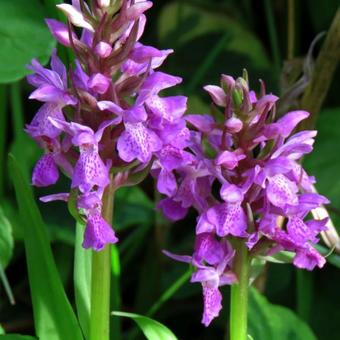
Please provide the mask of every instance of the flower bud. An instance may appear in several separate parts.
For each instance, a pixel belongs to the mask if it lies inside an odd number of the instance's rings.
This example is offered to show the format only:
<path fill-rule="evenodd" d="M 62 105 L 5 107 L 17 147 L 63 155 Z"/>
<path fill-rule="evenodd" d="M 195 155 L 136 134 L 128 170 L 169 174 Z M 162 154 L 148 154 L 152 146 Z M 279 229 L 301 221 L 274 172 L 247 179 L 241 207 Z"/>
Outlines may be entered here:
<path fill-rule="evenodd" d="M 111 80 L 107 77 L 99 73 L 97 73 L 90 77 L 90 78 L 88 82 L 88 85 L 90 89 L 100 94 L 104 94 L 107 90 L 108 89 L 111 82 Z"/>
<path fill-rule="evenodd" d="M 222 88 L 219 87 L 214 85 L 208 85 L 203 88 L 209 93 L 214 103 L 219 106 L 224 107 L 226 106 L 226 95 Z"/>
<path fill-rule="evenodd" d="M 94 29 L 91 24 L 86 21 L 82 13 L 75 8 L 74 6 L 67 4 L 60 4 L 55 7 L 57 7 L 63 11 L 70 21 L 74 26 L 81 27 L 87 29 L 92 32 L 94 32 Z"/>
<path fill-rule="evenodd" d="M 109 57 L 112 51 L 112 49 L 111 45 L 105 42 L 102 41 L 98 43 L 95 48 L 95 52 L 98 56 L 102 58 L 106 58 Z"/>
<path fill-rule="evenodd" d="M 225 123 L 225 127 L 226 127 L 228 132 L 231 133 L 236 133 L 242 130 L 243 126 L 243 124 L 241 120 L 235 117 L 230 117 Z"/>
<path fill-rule="evenodd" d="M 97 3 L 99 7 L 103 9 L 109 7 L 111 3 L 111 1 L 109 0 L 97 0 Z"/>
<path fill-rule="evenodd" d="M 233 90 L 233 89 L 235 85 L 235 81 L 233 77 L 226 75 L 222 74 L 221 77 L 221 86 L 227 95 L 228 94 Z"/>

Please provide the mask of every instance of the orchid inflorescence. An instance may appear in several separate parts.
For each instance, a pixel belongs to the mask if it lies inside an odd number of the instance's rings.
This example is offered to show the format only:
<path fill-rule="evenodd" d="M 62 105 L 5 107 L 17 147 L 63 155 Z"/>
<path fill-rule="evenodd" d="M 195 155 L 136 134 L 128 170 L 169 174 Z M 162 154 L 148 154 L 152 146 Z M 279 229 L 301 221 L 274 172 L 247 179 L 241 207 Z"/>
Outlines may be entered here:
<path fill-rule="evenodd" d="M 161 65 L 172 50 L 161 50 L 141 44 L 139 40 L 143 33 L 146 20 L 144 12 L 152 6 L 151 1 L 117 1 L 112 4 L 108 1 L 92 1 L 91 9 L 83 0 L 73 0 L 72 5 L 62 4 L 57 6 L 67 15 L 69 25 L 50 19 L 46 20 L 51 32 L 59 43 L 72 49 L 76 57 L 74 66 L 67 70 L 54 51 L 51 60 L 51 69 L 44 68 L 34 59 L 29 67 L 34 73 L 28 76 L 28 82 L 37 88 L 29 97 L 44 103 L 26 130 L 46 152 L 33 169 L 32 184 L 39 187 L 55 184 L 59 177 L 59 169 L 71 179 L 71 192 L 51 195 L 41 198 L 44 202 L 55 200 L 73 201 L 76 194 L 76 208 L 83 219 L 87 221 L 83 246 L 99 251 L 108 243 L 114 243 L 118 240 L 113 230 L 103 218 L 101 214 L 102 198 L 104 190 L 110 183 L 110 174 L 113 178 L 111 183 L 117 188 L 140 180 L 151 165 L 154 157 L 162 157 L 165 148 L 174 149 L 185 147 L 189 134 L 182 116 L 186 109 L 186 96 L 159 97 L 158 93 L 181 82 L 181 78 L 153 70 Z M 77 35 L 73 26 L 81 27 L 81 38 Z M 177 138 L 180 133 L 183 137 L 179 143 Z"/>
<path fill-rule="evenodd" d="M 203 288 L 204 306 L 203 322 L 206 326 L 218 315 L 221 308 L 222 296 L 218 288 L 223 285 L 235 283 L 238 279 L 233 270 L 233 260 L 235 255 L 234 242 L 241 239 L 246 245 L 250 256 L 269 256 L 283 250 L 295 253 L 293 262 L 296 267 L 312 270 L 315 266 L 322 267 L 326 261 L 312 246 L 318 241 L 317 235 L 326 228 L 327 218 L 320 220 L 311 219 L 305 220 L 310 211 L 329 201 L 313 191 L 314 177 L 309 177 L 299 162 L 303 155 L 311 152 L 316 131 L 303 131 L 290 135 L 298 123 L 310 115 L 305 111 L 293 111 L 275 120 L 277 96 L 266 94 L 263 81 L 259 96 L 249 89 L 247 73 L 242 78 L 234 79 L 230 76 L 222 75 L 221 86 L 209 85 L 204 88 L 212 98 L 214 115 L 185 115 L 186 120 L 191 127 L 190 161 L 182 165 L 173 172 L 163 173 L 167 170 L 159 164 L 160 170 L 157 177 L 158 189 L 168 197 L 160 202 L 159 206 L 168 218 L 175 221 L 183 218 L 192 206 L 198 213 L 194 252 L 192 256 L 183 256 L 165 252 L 169 256 L 179 261 L 191 263 L 195 269 L 191 282 L 201 282 Z"/>
<path fill-rule="evenodd" d="M 222 308 L 222 297 L 219 286 L 236 283 L 238 278 L 233 267 L 235 255 L 235 241 L 244 243 L 251 257 L 273 255 L 283 249 L 295 253 L 293 262 L 297 267 L 312 270 L 315 266 L 322 267 L 326 261 L 314 248 L 319 232 L 325 230 L 327 219 L 319 220 L 307 219 L 310 211 L 329 201 L 313 191 L 314 178 L 307 175 L 299 162 L 304 154 L 311 152 L 316 131 L 302 131 L 291 135 L 298 123 L 310 115 L 305 111 L 292 111 L 276 120 L 276 96 L 266 93 L 263 81 L 259 95 L 249 89 L 247 73 L 236 79 L 222 74 L 220 86 L 209 85 L 205 87 L 213 102 L 213 115 L 185 114 L 187 98 L 183 96 L 160 97 L 159 92 L 180 83 L 182 79 L 156 70 L 173 50 L 160 50 L 140 43 L 146 20 L 144 13 L 153 4 L 149 1 L 115 1 L 93 0 L 89 6 L 84 0 L 73 0 L 71 4 L 57 5 L 68 17 L 68 25 L 52 19 L 46 20 L 51 32 L 58 42 L 74 51 L 76 59 L 68 71 L 54 51 L 51 60 L 51 69 L 46 69 L 34 59 L 29 67 L 33 72 L 28 78 L 29 83 L 38 88 L 29 96 L 44 103 L 25 130 L 45 152 L 33 169 L 32 184 L 39 187 L 53 185 L 58 181 L 60 170 L 72 180 L 70 192 L 49 195 L 41 198 L 44 202 L 59 200 L 74 202 L 74 210 L 86 224 L 83 247 L 100 251 L 108 243 L 116 243 L 118 239 L 114 231 L 102 215 L 102 199 L 104 191 L 109 185 L 117 188 L 138 183 L 150 172 L 155 179 L 158 191 L 166 196 L 158 205 L 166 217 L 174 221 L 184 218 L 191 207 L 198 212 L 194 251 L 192 256 L 175 255 L 165 250 L 167 255 L 177 260 L 189 263 L 195 268 L 190 281 L 202 283 L 204 302 L 203 324 L 207 326 Z M 81 28 L 79 36 L 74 26 Z"/>

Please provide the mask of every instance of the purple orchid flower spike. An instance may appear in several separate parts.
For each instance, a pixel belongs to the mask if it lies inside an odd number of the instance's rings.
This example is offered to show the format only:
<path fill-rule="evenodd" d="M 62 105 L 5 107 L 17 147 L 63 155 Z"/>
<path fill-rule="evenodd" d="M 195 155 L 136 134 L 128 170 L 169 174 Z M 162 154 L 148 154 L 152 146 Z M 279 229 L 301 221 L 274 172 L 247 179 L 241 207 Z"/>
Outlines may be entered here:
<path fill-rule="evenodd" d="M 50 63 L 51 69 L 45 68 L 35 59 L 28 67 L 33 73 L 27 77 L 29 83 L 36 88 L 30 97 L 43 103 L 31 123 L 26 126 L 26 131 L 45 152 L 33 170 L 32 183 L 37 186 L 47 186 L 56 183 L 61 172 L 72 179 L 71 185 L 72 195 L 76 194 L 78 198 L 95 192 L 108 190 L 111 172 L 112 181 L 110 189 L 133 184 L 137 177 L 144 178 L 155 161 L 155 172 L 161 169 L 164 186 L 163 192 L 173 193 L 174 172 L 178 159 L 182 165 L 188 164 L 191 154 L 184 150 L 187 146 L 189 132 L 182 117 L 186 109 L 187 100 L 184 96 L 160 97 L 159 92 L 181 82 L 181 78 L 153 70 L 159 67 L 174 50 L 159 50 L 151 46 L 142 45 L 139 41 L 145 28 L 146 20 L 145 12 L 152 6 L 152 1 L 95 1 L 91 7 L 85 1 L 73 0 L 70 4 L 62 3 L 57 6 L 67 17 L 68 25 L 53 19 L 47 19 L 46 22 L 52 34 L 59 43 L 73 50 L 76 57 L 73 68 L 67 70 L 54 51 Z M 86 215 L 87 225 L 83 246 L 99 250 L 107 243 L 116 243 L 116 237 L 103 218 L 97 203 L 97 209 L 77 207 Z M 178 212 L 182 218 L 183 209 L 179 206 Z M 179 205 L 176 201 L 171 205 Z"/>
<path fill-rule="evenodd" d="M 312 151 L 316 131 L 304 131 L 291 135 L 296 126 L 310 114 L 301 110 L 290 112 L 275 121 L 277 96 L 265 93 L 264 83 L 259 96 L 249 89 L 247 77 L 235 79 L 229 76 L 221 75 L 221 86 L 209 85 L 203 88 L 209 93 L 214 105 L 214 118 L 219 114 L 215 112 L 220 110 L 220 118 L 215 120 L 212 116 L 191 114 L 184 117 L 191 128 L 189 142 L 174 155 L 174 151 L 162 160 L 163 148 L 157 155 L 152 174 L 156 177 L 158 190 L 167 197 L 159 202 L 158 206 L 169 219 L 176 221 L 184 217 L 190 208 L 194 208 L 198 214 L 197 218 L 195 251 L 192 257 L 166 254 L 175 260 L 191 263 L 196 269 L 192 277 L 192 282 L 200 282 L 203 288 L 204 308 L 202 323 L 207 326 L 219 313 L 222 307 L 222 297 L 218 288 L 224 284 L 231 284 L 243 278 L 235 275 L 241 271 L 240 262 L 232 259 L 241 257 L 241 244 L 248 259 L 258 254 L 265 256 L 285 249 L 295 253 L 293 264 L 299 268 L 310 270 L 325 265 L 325 260 L 313 246 L 318 240 L 318 234 L 326 228 L 326 220 L 305 220 L 310 211 L 328 203 L 327 199 L 313 192 L 314 177 L 308 175 L 299 162 L 302 156 Z M 138 100 L 145 103 L 149 110 L 156 115 L 158 105 L 154 111 L 151 103 L 156 99 L 157 105 L 157 93 L 146 88 Z M 174 80 L 159 74 L 153 76 L 164 79 L 165 87 Z M 173 167 L 167 168 L 167 159 L 172 160 Z M 185 162 L 182 156 L 185 152 L 190 154 Z M 231 250 L 227 251 L 223 250 L 226 243 Z"/>

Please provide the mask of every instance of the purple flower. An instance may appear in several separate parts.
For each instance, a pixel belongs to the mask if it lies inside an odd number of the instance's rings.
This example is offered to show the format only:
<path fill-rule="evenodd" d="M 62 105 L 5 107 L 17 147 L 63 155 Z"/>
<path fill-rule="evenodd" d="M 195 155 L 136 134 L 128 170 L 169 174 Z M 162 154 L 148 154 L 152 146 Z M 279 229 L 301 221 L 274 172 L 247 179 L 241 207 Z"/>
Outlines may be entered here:
<path fill-rule="evenodd" d="M 43 68 L 41 64 L 36 60 L 32 60 L 32 64 L 27 67 L 35 73 L 27 77 L 29 83 L 37 88 L 30 96 L 29 98 L 38 100 L 44 102 L 59 104 L 61 108 L 62 107 L 68 105 L 75 105 L 77 102 L 75 98 L 70 94 L 67 88 L 67 80 L 66 69 L 60 60 L 56 55 L 56 50 L 54 50 L 51 60 L 51 64 L 52 70 L 47 69 Z"/>
<path fill-rule="evenodd" d="M 102 137 L 104 130 L 113 122 L 109 121 L 103 122 L 95 134 L 91 128 L 75 123 L 67 123 L 67 122 L 54 119 L 50 119 L 53 125 L 63 131 L 64 131 L 72 137 L 72 144 L 79 147 L 80 155 L 74 169 L 71 186 L 72 188 L 79 187 L 81 192 L 89 192 L 95 185 L 101 188 L 105 188 L 109 183 L 109 174 L 108 169 L 100 157 L 98 151 L 99 151 L 98 144 Z"/>
<path fill-rule="evenodd" d="M 308 113 L 304 111 L 292 111 L 275 121 L 275 106 L 278 99 L 275 95 L 264 93 L 264 85 L 259 96 L 250 90 L 246 79 L 239 78 L 235 80 L 231 76 L 221 75 L 221 86 L 210 85 L 203 87 L 209 94 L 214 104 L 214 116 L 192 114 L 185 116 L 185 120 L 192 129 L 186 142 L 176 148 L 164 149 L 157 153 L 158 158 L 153 167 L 153 175 L 157 178 L 157 189 L 168 197 L 158 204 L 165 216 L 173 220 L 177 220 L 184 217 L 189 209 L 193 208 L 197 210 L 196 240 L 194 253 L 192 257 L 167 254 L 176 260 L 192 263 L 195 268 L 192 281 L 201 283 L 203 288 L 204 306 L 203 322 L 206 326 L 218 315 L 222 306 L 222 297 L 218 289 L 221 284 L 232 284 L 237 279 L 233 273 L 233 250 L 229 251 L 227 265 L 222 261 L 224 252 L 221 245 L 235 238 L 246 245 L 250 254 L 259 254 L 265 256 L 281 250 L 286 250 L 296 253 L 293 262 L 295 266 L 311 270 L 317 266 L 321 268 L 326 260 L 312 247 L 318 240 L 318 234 L 326 228 L 326 220 L 304 220 L 310 211 L 328 202 L 327 198 L 314 193 L 312 185 L 316 180 L 309 176 L 298 161 L 305 154 L 311 152 L 316 131 L 302 131 L 290 136 L 300 121 L 308 117 Z M 161 107 L 155 93 L 144 91 L 142 98 L 148 108 L 156 115 L 158 107 L 154 108 L 149 104 L 154 102 Z M 152 126 L 162 126 L 162 119 L 155 120 Z M 169 134 L 168 130 L 163 129 L 162 134 Z M 164 121 L 164 114 L 158 114 Z M 167 139 L 162 137 L 163 142 Z"/>
<path fill-rule="evenodd" d="M 84 1 L 73 0 L 71 4 L 62 3 L 56 6 L 68 17 L 69 26 L 50 18 L 45 21 L 56 40 L 73 51 L 76 56 L 74 66 L 67 70 L 54 51 L 50 63 L 51 69 L 45 68 L 35 59 L 28 67 L 33 73 L 27 77 L 29 83 L 36 88 L 29 97 L 43 103 L 31 123 L 26 126 L 26 131 L 45 152 L 34 168 L 31 183 L 37 186 L 47 186 L 56 183 L 61 172 L 71 179 L 71 194 L 66 193 L 46 196 L 43 200 L 47 202 L 55 199 L 67 201 L 76 195 L 78 213 L 86 223 L 83 246 L 99 251 L 108 243 L 114 243 L 118 240 L 109 224 L 101 214 L 101 202 L 104 190 L 110 185 L 114 189 L 134 183 L 145 177 L 150 168 L 159 173 L 159 189 L 171 196 L 177 189 L 174 171 L 177 161 L 184 165 L 189 163 L 192 154 L 184 150 L 188 145 L 190 134 L 182 117 L 186 109 L 186 96 L 161 97 L 160 92 L 181 82 L 181 78 L 155 71 L 173 51 L 159 49 L 139 43 L 146 23 L 145 11 L 153 5 L 151 1 L 122 1 L 114 4 L 105 0 L 99 1 L 93 6 L 88 6 Z M 164 202 L 164 208 L 171 205 L 172 216 L 182 218 L 187 209 L 181 207 L 177 201 Z M 73 25 L 80 29 L 79 37 Z"/>
<path fill-rule="evenodd" d="M 86 249 L 91 248 L 95 250 L 95 251 L 99 251 L 103 249 L 107 243 L 113 244 L 118 242 L 118 239 L 115 234 L 112 228 L 104 219 L 99 213 L 90 213 L 87 218 L 87 222 L 84 235 L 84 240 L 82 246 Z"/>
<path fill-rule="evenodd" d="M 222 308 L 222 296 L 219 290 L 219 287 L 227 284 L 231 284 L 237 281 L 236 276 L 230 270 L 231 261 L 235 253 L 229 243 L 225 241 L 217 241 L 212 233 L 204 233 L 199 235 L 196 241 L 193 256 L 188 256 L 176 255 L 166 251 L 163 252 L 171 258 L 175 260 L 192 264 L 196 269 L 191 278 L 191 282 L 198 282 L 202 284 L 204 308 L 202 322 L 206 326 L 208 326 L 214 318 L 218 316 L 220 311 Z"/>
<path fill-rule="evenodd" d="M 59 173 L 58 168 L 55 162 L 54 158 L 52 154 L 44 154 L 46 155 L 42 156 L 36 164 L 33 171 L 32 178 L 32 185 L 39 187 L 49 186 L 54 184 L 58 181 L 59 177 Z"/>

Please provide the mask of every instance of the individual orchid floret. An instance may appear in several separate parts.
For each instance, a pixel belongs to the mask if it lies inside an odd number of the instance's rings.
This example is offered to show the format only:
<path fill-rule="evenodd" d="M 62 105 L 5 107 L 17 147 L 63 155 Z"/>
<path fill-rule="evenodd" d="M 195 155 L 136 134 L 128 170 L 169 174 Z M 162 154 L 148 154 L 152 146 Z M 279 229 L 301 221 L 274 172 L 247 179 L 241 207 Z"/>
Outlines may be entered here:
<path fill-rule="evenodd" d="M 93 186 L 97 186 L 104 189 L 109 183 L 109 173 L 107 168 L 98 153 L 99 149 L 98 145 L 102 137 L 104 130 L 112 123 L 111 121 L 103 122 L 95 134 L 91 128 L 73 122 L 69 123 L 53 119 L 50 119 L 53 125 L 65 132 L 72 138 L 72 144 L 79 147 L 80 155 L 74 169 L 71 186 L 72 188 L 79 187 L 81 192 L 87 192 L 91 190 Z"/>
<path fill-rule="evenodd" d="M 237 281 L 235 274 L 231 272 L 230 267 L 234 252 L 230 244 L 226 241 L 218 241 L 212 233 L 202 233 L 197 238 L 194 251 L 193 256 L 188 256 L 176 255 L 164 250 L 164 253 L 171 258 L 177 261 L 191 263 L 195 269 L 194 273 L 192 274 L 191 281 L 201 283 L 203 292 L 203 296 L 204 308 L 202 322 L 205 326 L 209 326 L 212 320 L 219 315 L 219 313 L 222 308 L 222 295 L 219 290 L 219 287 L 227 284 L 231 284 Z"/>
<path fill-rule="evenodd" d="M 109 243 L 114 244 L 118 242 L 118 238 L 117 238 L 113 229 L 101 215 L 101 204 L 102 204 L 100 191 L 95 192 L 87 193 L 79 197 L 78 202 L 78 208 L 83 210 L 86 216 L 87 221 L 85 229 L 83 244 L 82 244 L 85 249 L 91 248 L 96 251 L 100 251 Z"/>

